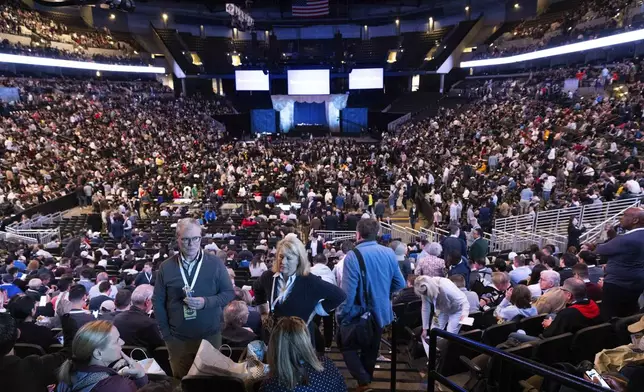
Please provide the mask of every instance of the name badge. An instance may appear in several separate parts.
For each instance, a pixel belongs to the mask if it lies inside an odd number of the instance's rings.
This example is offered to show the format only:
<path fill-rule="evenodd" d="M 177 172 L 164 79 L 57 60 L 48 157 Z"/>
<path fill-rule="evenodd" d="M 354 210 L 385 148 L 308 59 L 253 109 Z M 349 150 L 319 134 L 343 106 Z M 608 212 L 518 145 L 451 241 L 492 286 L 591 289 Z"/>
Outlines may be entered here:
<path fill-rule="evenodd" d="M 188 307 L 189 306 L 185 305 L 184 304 L 183 309 L 184 320 L 193 320 L 197 318 L 197 311 Z"/>

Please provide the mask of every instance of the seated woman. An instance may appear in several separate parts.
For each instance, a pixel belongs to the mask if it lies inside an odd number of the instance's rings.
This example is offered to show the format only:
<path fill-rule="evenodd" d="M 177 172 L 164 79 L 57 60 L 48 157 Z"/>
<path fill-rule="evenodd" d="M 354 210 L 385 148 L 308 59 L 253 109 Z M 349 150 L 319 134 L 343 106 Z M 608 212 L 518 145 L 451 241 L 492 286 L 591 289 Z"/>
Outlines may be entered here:
<path fill-rule="evenodd" d="M 261 383 L 260 392 L 321 392 L 328 391 L 339 392 L 348 391 L 343 377 L 330 359 L 323 356 L 318 358 L 312 345 L 307 326 L 303 320 L 297 317 L 283 317 L 276 325 L 272 333 L 268 347 L 267 360 L 270 370 L 269 377 Z"/>
<path fill-rule="evenodd" d="M 495 316 L 502 322 L 516 321 L 522 318 L 536 316 L 538 313 L 536 308 L 531 303 L 531 291 L 526 285 L 517 285 L 516 287 L 508 289 L 505 294 L 505 297 L 497 307 L 494 312 Z"/>
<path fill-rule="evenodd" d="M 252 341 L 258 339 L 257 335 L 248 328 L 244 328 L 244 325 L 248 322 L 249 311 L 245 302 L 241 301 L 233 301 L 224 308 L 224 327 L 222 331 L 222 335 L 223 343 L 233 347 L 245 347 Z"/>
<path fill-rule="evenodd" d="M 107 321 L 94 321 L 86 324 L 79 329 L 72 342 L 72 358 L 65 361 L 59 370 L 58 377 L 60 381 L 57 388 L 57 392 L 110 392 L 114 391 L 125 392 L 133 392 L 148 383 L 148 379 L 142 366 L 123 353 L 121 349 L 124 343 L 120 338 L 118 329 Z"/>

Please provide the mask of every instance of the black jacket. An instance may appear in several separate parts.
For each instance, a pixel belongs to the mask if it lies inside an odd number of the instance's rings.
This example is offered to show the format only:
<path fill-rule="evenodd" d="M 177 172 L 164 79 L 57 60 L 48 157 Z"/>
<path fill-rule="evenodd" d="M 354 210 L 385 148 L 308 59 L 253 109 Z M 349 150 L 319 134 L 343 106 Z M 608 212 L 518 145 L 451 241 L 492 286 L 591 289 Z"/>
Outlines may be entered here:
<path fill-rule="evenodd" d="M 157 321 L 151 318 L 139 308 L 132 306 L 129 311 L 122 312 L 115 316 L 113 322 L 114 326 L 118 329 L 122 340 L 128 345 L 132 345 L 140 347 L 144 347 L 150 352 L 159 347 L 165 344 L 162 338 Z"/>
<path fill-rule="evenodd" d="M 556 316 L 549 327 L 545 329 L 542 335 L 544 338 L 548 338 L 570 332 L 574 334 L 581 329 L 599 324 L 602 320 L 600 316 L 599 308 L 595 302 L 587 299 L 578 302 L 560 311 Z"/>
<path fill-rule="evenodd" d="M 239 347 L 244 348 L 251 342 L 259 339 L 256 334 L 242 327 L 238 327 L 230 325 L 226 325 L 222 331 L 222 335 L 223 343 L 228 345 L 232 347 Z"/>
<path fill-rule="evenodd" d="M 296 316 L 301 318 L 306 322 L 314 311 L 320 300 L 324 300 L 321 304 L 327 314 L 338 307 L 346 298 L 346 294 L 338 287 L 330 283 L 325 282 L 319 277 L 312 274 L 305 276 L 299 276 L 296 278 L 292 288 L 286 300 L 275 306 L 275 316 L 278 318 L 283 317 Z M 273 271 L 266 271 L 253 283 L 253 289 L 255 293 L 255 300 L 256 304 L 261 305 L 266 303 L 271 304 L 271 291 L 274 287 L 277 292 L 277 284 L 273 285 L 274 275 Z M 277 298 L 278 294 L 274 292 L 273 299 Z"/>
<path fill-rule="evenodd" d="M 325 217 L 324 220 L 325 224 L 325 228 L 328 230 L 337 230 L 339 225 L 339 220 L 337 216 L 332 214 Z"/>
<path fill-rule="evenodd" d="M 8 355 L 0 358 L 0 373 L 1 387 L 2 391 L 13 392 L 46 392 L 48 385 L 57 384 L 56 372 L 66 359 L 70 357 L 71 351 L 65 347 L 64 349 L 54 354 L 50 354 L 41 356 L 35 355 L 31 355 L 21 359 L 17 356 L 13 355 Z"/>
<path fill-rule="evenodd" d="M 50 328 L 40 326 L 32 322 L 21 322 L 18 326 L 20 332 L 20 336 L 16 343 L 25 343 L 38 345 L 46 351 L 48 347 L 54 344 L 60 344 L 55 338 Z"/>
<path fill-rule="evenodd" d="M 91 311 L 100 310 L 100 307 L 103 302 L 109 300 L 113 301 L 113 299 L 106 295 L 102 294 L 101 294 L 89 300 L 89 310 Z"/>
<path fill-rule="evenodd" d="M 142 272 L 138 273 L 136 277 L 134 282 L 135 286 L 138 286 L 142 284 L 149 284 L 153 286 L 154 286 L 156 279 L 156 272 L 154 271 L 152 272 L 151 273 L 151 278 L 149 282 L 146 275 L 144 272 Z"/>

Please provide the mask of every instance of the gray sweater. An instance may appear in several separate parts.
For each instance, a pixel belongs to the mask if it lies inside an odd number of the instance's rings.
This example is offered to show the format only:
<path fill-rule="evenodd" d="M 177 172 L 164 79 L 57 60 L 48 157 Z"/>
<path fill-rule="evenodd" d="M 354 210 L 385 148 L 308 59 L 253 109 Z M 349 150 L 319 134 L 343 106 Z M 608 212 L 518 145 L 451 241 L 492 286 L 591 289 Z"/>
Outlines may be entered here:
<path fill-rule="evenodd" d="M 226 269 L 222 261 L 214 255 L 204 252 L 201 269 L 194 287 L 193 297 L 205 297 L 205 307 L 197 311 L 197 319 L 185 320 L 183 310 L 185 294 L 183 290 L 184 284 L 181 274 L 178 256 L 167 259 L 161 265 L 158 272 L 154 289 L 153 301 L 155 314 L 164 340 L 171 338 L 182 340 L 202 339 L 220 332 L 222 319 L 222 308 L 234 299 L 234 290 Z"/>

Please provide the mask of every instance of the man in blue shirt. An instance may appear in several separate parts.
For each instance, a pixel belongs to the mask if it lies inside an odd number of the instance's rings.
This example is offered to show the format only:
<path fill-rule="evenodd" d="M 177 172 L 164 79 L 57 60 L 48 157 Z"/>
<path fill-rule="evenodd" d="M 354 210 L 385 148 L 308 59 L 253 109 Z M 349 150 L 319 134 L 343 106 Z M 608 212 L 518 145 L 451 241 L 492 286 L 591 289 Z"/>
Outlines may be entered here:
<path fill-rule="evenodd" d="M 13 283 L 15 277 L 10 273 L 2 275 L 2 284 L 0 284 L 0 289 L 5 290 L 9 299 L 19 294 L 23 294 L 22 290 Z"/>
<path fill-rule="evenodd" d="M 342 210 L 344 208 L 345 198 L 340 194 L 339 193 L 336 197 L 335 201 L 336 207 L 340 210 Z"/>
<path fill-rule="evenodd" d="M 520 210 L 520 214 L 527 214 L 529 211 L 530 203 L 533 197 L 533 193 L 532 189 L 528 186 L 527 186 L 521 191 L 520 195 L 521 199 L 519 204 Z"/>
<path fill-rule="evenodd" d="M 394 317 L 391 302 L 392 294 L 403 289 L 405 285 L 394 251 L 377 243 L 376 239 L 379 229 L 379 224 L 377 220 L 364 218 L 359 221 L 357 227 L 357 236 L 358 243 L 356 247 L 363 256 L 366 270 L 366 290 L 369 297 L 369 307 L 367 308 L 362 288 L 360 265 L 354 252 L 349 252 L 344 259 L 342 289 L 347 295 L 346 301 L 337 309 L 337 319 L 340 324 L 346 324 L 367 311 L 370 312 L 376 323 L 376 329 L 370 345 L 366 347 L 361 347 L 357 344 L 342 349 L 343 357 L 352 376 L 357 380 L 359 385 L 356 391 L 360 392 L 366 390 L 373 377 L 373 373 L 378 355 L 381 337 L 383 328 L 391 323 Z M 356 295 L 360 296 L 356 302 Z"/>

